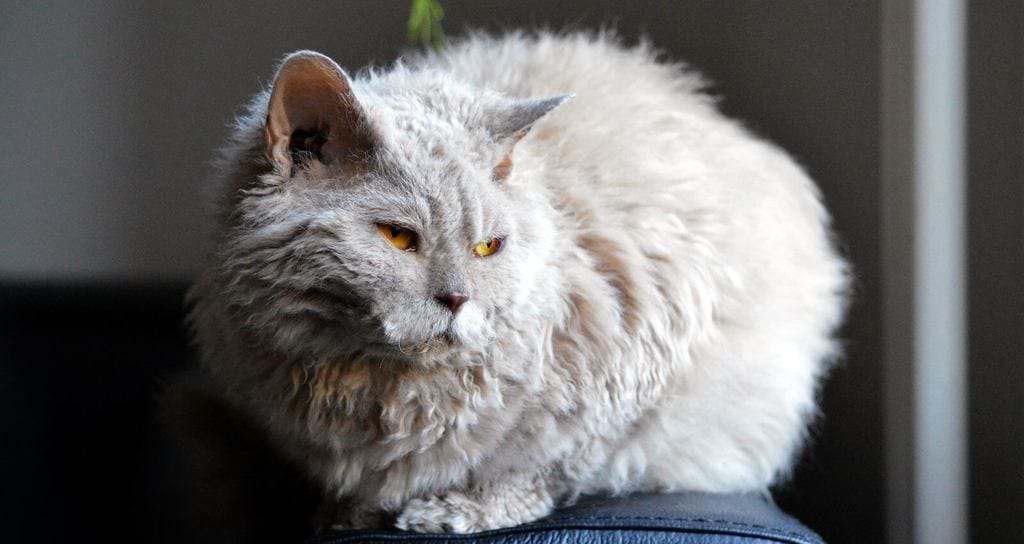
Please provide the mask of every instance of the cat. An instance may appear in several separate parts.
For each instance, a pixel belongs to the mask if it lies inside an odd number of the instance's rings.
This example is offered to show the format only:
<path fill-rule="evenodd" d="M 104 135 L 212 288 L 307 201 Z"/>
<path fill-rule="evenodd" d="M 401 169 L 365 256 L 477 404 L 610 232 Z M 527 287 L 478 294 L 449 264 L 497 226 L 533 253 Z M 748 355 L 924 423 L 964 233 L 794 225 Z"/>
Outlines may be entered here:
<path fill-rule="evenodd" d="M 683 65 L 661 62 L 648 44 L 627 47 L 606 33 L 470 34 L 439 52 L 410 54 L 386 69 L 370 69 L 352 78 L 327 56 L 303 50 L 284 57 L 269 88 L 257 95 L 236 125 L 220 161 L 219 226 L 211 258 L 190 291 L 190 321 L 204 364 L 229 402 L 254 420 L 281 452 L 304 470 L 324 491 L 326 523 L 337 529 L 386 526 L 421 532 L 473 532 L 527 523 L 582 495 L 650 491 L 763 492 L 787 474 L 815 413 L 817 385 L 839 353 L 834 335 L 845 310 L 850 271 L 834 245 L 829 218 L 815 184 L 787 153 L 720 113 L 701 76 Z"/>

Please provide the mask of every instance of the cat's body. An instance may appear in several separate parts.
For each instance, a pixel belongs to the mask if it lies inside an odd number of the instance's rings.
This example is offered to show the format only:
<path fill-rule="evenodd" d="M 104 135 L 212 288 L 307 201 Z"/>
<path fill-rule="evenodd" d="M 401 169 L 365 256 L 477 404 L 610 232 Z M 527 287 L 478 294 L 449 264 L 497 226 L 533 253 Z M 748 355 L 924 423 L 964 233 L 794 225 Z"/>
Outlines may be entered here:
<path fill-rule="evenodd" d="M 193 321 L 205 363 L 234 402 L 254 417 L 288 456 L 304 467 L 337 503 L 335 524 L 370 527 L 393 515 L 398 527 L 424 531 L 473 531 L 527 522 L 581 493 L 690 489 L 722 492 L 764 490 L 789 466 L 815 408 L 816 383 L 836 351 L 830 336 L 842 314 L 846 268 L 829 243 L 828 218 L 813 184 L 788 156 L 719 114 L 695 75 L 654 61 L 645 48 L 627 50 L 604 38 L 542 35 L 468 39 L 440 54 L 409 59 L 404 65 L 350 81 L 311 53 L 288 58 L 272 93 L 258 97 L 225 153 L 224 225 L 212 263 L 193 289 Z M 415 234 L 415 253 L 403 251 L 378 225 L 398 225 Z M 500 251 L 484 257 L 472 253 L 484 239 L 501 242 Z M 571 100 L 512 101 L 571 93 Z"/>

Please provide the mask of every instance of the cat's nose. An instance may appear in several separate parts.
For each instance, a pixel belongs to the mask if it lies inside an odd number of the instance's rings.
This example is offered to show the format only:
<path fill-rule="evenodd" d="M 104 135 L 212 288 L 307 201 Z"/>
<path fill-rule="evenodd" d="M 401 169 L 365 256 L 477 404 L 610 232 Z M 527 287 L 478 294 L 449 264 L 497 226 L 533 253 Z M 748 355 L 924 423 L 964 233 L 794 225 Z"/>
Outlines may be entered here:
<path fill-rule="evenodd" d="M 453 314 L 457 314 L 460 308 L 469 298 L 468 296 L 460 293 L 446 293 L 435 296 L 436 300 L 441 304 L 447 307 Z"/>

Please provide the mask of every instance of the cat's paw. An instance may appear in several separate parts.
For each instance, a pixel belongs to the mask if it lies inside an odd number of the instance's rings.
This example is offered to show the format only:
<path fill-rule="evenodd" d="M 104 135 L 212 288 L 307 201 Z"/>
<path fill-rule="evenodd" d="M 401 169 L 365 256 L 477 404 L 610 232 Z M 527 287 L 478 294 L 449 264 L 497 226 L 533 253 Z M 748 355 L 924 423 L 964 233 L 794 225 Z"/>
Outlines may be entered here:
<path fill-rule="evenodd" d="M 472 533 L 494 528 L 490 524 L 483 507 L 461 493 L 450 493 L 441 497 L 435 496 L 425 499 L 414 499 L 409 501 L 396 520 L 395 526 L 400 530 L 427 533 Z"/>
<path fill-rule="evenodd" d="M 533 521 L 550 513 L 553 502 L 542 479 L 521 478 L 505 481 L 498 485 L 486 485 L 468 492 L 452 492 L 439 496 L 410 500 L 398 516 L 395 526 L 402 530 L 429 533 L 470 533 L 513 526 Z"/>

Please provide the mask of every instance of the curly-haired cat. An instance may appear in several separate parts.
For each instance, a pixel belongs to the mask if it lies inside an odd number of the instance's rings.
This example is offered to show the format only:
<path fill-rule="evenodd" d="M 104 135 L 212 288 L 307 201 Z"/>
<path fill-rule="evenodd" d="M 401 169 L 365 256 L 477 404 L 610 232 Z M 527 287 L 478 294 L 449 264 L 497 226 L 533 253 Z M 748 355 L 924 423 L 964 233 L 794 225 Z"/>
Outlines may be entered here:
<path fill-rule="evenodd" d="M 837 350 L 831 335 L 841 318 L 847 273 L 829 238 L 829 218 L 813 183 L 789 156 L 719 113 L 698 76 L 678 65 L 658 62 L 647 46 L 625 48 L 605 36 L 520 34 L 500 38 L 472 36 L 444 51 L 405 59 L 390 68 L 350 77 L 327 57 L 302 50 L 283 59 L 271 89 L 256 97 L 224 153 L 221 227 L 210 263 L 191 291 L 192 321 L 204 361 L 229 401 L 253 418 L 280 449 L 322 486 L 337 527 L 370 527 L 389 522 L 406 530 L 470 532 L 529 522 L 582 494 L 683 490 L 722 492 L 765 490 L 788 469 L 815 408 L 815 387 Z"/>

